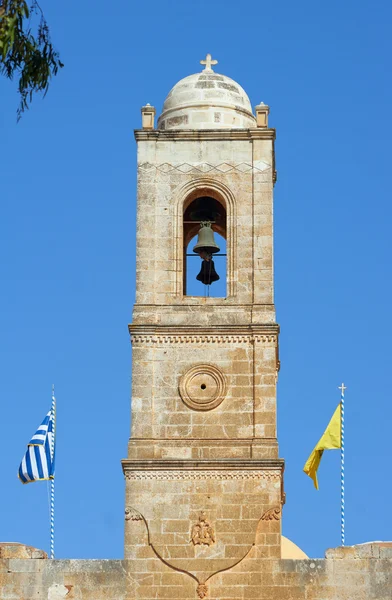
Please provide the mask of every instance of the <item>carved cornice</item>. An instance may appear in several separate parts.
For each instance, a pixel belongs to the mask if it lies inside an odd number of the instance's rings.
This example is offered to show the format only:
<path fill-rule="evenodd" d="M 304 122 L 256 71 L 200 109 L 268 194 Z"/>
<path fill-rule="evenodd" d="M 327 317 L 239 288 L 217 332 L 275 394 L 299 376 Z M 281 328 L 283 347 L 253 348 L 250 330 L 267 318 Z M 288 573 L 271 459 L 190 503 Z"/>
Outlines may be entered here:
<path fill-rule="evenodd" d="M 173 333 L 180 334 L 191 334 L 197 332 L 200 334 L 242 334 L 246 335 L 259 334 L 278 334 L 280 329 L 278 324 L 274 323 L 269 324 L 229 325 L 199 326 L 176 325 L 140 324 L 129 324 L 129 330 L 132 334 L 137 333 L 162 333 L 169 334 Z"/>
<path fill-rule="evenodd" d="M 167 459 L 139 460 L 123 459 L 122 465 L 125 478 L 129 480 L 144 480 L 148 479 L 167 480 L 194 480 L 213 479 L 217 480 L 236 479 L 260 479 L 277 482 L 282 480 L 284 465 L 283 459 L 245 460 L 232 459 L 210 460 L 173 460 Z"/>
<path fill-rule="evenodd" d="M 131 340 L 133 344 L 138 344 L 142 343 L 149 344 L 166 344 L 197 343 L 237 343 L 252 342 L 264 344 L 277 343 L 277 336 L 269 335 L 235 335 L 183 335 L 179 336 L 175 335 L 161 335 L 139 334 L 137 335 L 132 335 Z"/>
<path fill-rule="evenodd" d="M 214 343 L 218 344 L 233 343 L 245 343 L 268 344 L 278 345 L 279 326 L 275 324 L 270 325 L 240 326 L 221 326 L 213 327 L 163 326 L 137 325 L 129 324 L 129 330 L 131 337 L 132 344 L 171 344 L 194 343 Z"/>
<path fill-rule="evenodd" d="M 255 128 L 253 129 L 217 129 L 179 130 L 149 130 L 137 129 L 133 131 L 137 142 L 142 141 L 157 141 L 180 140 L 186 141 L 209 140 L 245 140 L 262 139 L 275 140 L 276 136 L 276 130 L 272 128 L 270 129 Z"/>
<path fill-rule="evenodd" d="M 125 471 L 125 478 L 129 480 L 187 480 L 191 481 L 196 480 L 249 480 L 247 479 L 258 480 L 263 479 L 263 480 L 279 482 L 281 479 L 281 473 L 278 471 L 146 471 Z"/>

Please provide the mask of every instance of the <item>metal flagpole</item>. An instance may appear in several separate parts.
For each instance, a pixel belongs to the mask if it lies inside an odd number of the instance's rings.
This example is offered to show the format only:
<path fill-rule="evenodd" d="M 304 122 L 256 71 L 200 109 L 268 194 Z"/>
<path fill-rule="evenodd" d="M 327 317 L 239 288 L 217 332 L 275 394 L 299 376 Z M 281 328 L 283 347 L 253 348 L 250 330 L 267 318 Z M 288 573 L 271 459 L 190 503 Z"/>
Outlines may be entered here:
<path fill-rule="evenodd" d="M 341 400 L 340 404 L 341 412 L 341 546 L 345 546 L 345 476 L 344 467 L 345 457 L 344 434 L 344 393 L 346 389 L 347 389 L 343 382 L 339 388 L 341 391 Z"/>
<path fill-rule="evenodd" d="M 50 480 L 50 558 L 54 559 L 55 555 L 54 550 L 54 545 L 55 523 L 54 516 L 55 514 L 54 510 L 55 506 L 55 482 L 54 477 Z M 55 458 L 55 447 L 56 425 L 56 401 L 54 393 L 54 384 L 52 387 L 52 399 L 51 410 L 52 416 L 53 430 L 51 447 L 51 451 L 52 465 Z"/>

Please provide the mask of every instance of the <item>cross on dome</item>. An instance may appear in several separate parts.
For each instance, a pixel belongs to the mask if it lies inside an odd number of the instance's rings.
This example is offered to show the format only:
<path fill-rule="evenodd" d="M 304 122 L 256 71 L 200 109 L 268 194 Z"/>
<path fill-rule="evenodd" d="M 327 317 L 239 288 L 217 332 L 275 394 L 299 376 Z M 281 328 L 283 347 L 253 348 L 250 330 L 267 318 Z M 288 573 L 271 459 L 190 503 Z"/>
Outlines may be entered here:
<path fill-rule="evenodd" d="M 214 59 L 212 59 L 211 54 L 207 54 L 205 60 L 201 60 L 200 63 L 201 65 L 205 65 L 203 72 L 213 72 L 213 70 L 210 66 L 218 64 L 218 61 Z"/>
<path fill-rule="evenodd" d="M 158 120 L 158 129 L 242 129 L 255 128 L 257 124 L 249 99 L 245 91 L 237 82 L 222 74 L 218 74 L 212 70 L 218 62 L 208 54 L 200 62 L 203 66 L 194 73 L 182 79 L 172 88 L 165 101 L 162 112 Z M 263 114 L 265 123 L 261 126 L 267 127 L 266 119 L 269 108 L 264 105 Z M 153 110 L 146 106 L 146 111 L 143 115 L 146 120 L 148 111 L 152 116 Z"/>

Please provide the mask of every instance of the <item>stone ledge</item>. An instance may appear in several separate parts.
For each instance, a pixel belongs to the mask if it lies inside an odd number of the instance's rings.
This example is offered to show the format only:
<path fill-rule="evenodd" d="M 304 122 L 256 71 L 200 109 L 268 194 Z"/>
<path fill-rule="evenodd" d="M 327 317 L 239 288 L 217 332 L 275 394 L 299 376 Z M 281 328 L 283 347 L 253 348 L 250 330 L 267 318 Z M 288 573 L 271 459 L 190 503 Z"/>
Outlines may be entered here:
<path fill-rule="evenodd" d="M 205 459 L 196 460 L 160 459 L 147 460 L 139 459 L 122 459 L 122 464 L 124 472 L 127 470 L 164 470 L 166 471 L 171 470 L 175 471 L 179 470 L 183 471 L 208 470 L 218 470 L 222 471 L 229 470 L 275 470 L 284 471 L 284 459 L 213 459 L 215 460 Z"/>
<path fill-rule="evenodd" d="M 46 552 L 37 548 L 20 543 L 14 542 L 2 542 L 0 545 L 0 559 L 45 559 L 49 557 Z"/>
<path fill-rule="evenodd" d="M 129 324 L 129 329 L 130 333 L 147 334 L 177 335 L 212 335 L 216 334 L 225 335 L 244 335 L 248 336 L 255 335 L 277 335 L 279 332 L 279 324 L 236 325 L 196 326 L 176 325 L 168 325 L 148 324 L 144 325 L 140 324 Z"/>
<path fill-rule="evenodd" d="M 392 542 L 371 542 L 350 546 L 339 547 L 325 550 L 325 559 L 341 560 L 350 559 L 392 559 Z"/>
<path fill-rule="evenodd" d="M 251 129 L 203 129 L 195 130 L 191 129 L 187 130 L 185 129 L 177 130 L 173 129 L 169 130 L 149 130 L 137 129 L 133 131 L 137 142 L 142 141 L 167 141 L 172 140 L 195 141 L 201 140 L 205 141 L 212 140 L 227 140 L 231 141 L 236 140 L 276 140 L 276 130 L 272 128 L 268 129 L 253 128 Z"/>
<path fill-rule="evenodd" d="M 245 342 L 256 343 L 271 344 L 278 345 L 279 325 L 275 324 L 251 325 L 247 326 L 243 325 L 196 326 L 172 325 L 130 324 L 128 327 L 132 343 L 190 343 L 194 342 L 227 343 L 241 343 Z"/>

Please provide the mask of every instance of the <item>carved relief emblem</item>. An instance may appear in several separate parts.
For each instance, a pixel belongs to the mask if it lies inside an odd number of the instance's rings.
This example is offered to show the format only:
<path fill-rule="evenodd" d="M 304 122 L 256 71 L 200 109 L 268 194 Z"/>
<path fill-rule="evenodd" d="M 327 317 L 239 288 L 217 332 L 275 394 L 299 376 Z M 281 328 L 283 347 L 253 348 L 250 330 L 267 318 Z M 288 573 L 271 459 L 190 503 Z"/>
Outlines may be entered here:
<path fill-rule="evenodd" d="M 207 595 L 208 589 L 207 585 L 203 583 L 200 583 L 197 587 L 197 593 L 198 597 L 202 599 Z"/>
<path fill-rule="evenodd" d="M 142 515 L 136 510 L 131 507 L 126 507 L 125 512 L 125 520 L 127 521 L 131 520 L 132 521 L 142 521 L 143 519 Z"/>
<path fill-rule="evenodd" d="M 184 403 L 190 408 L 196 410 L 205 411 L 214 409 L 224 400 L 226 393 L 226 379 L 223 373 L 216 365 L 207 364 L 197 364 L 190 368 L 182 377 L 179 384 L 179 389 L 180 395 Z"/>
<path fill-rule="evenodd" d="M 213 528 L 207 519 L 205 513 L 201 511 L 198 523 L 194 524 L 191 531 L 191 540 L 194 545 L 206 545 L 211 546 L 215 541 L 215 533 Z"/>
<path fill-rule="evenodd" d="M 261 520 L 270 521 L 276 520 L 280 520 L 281 516 L 281 508 L 279 507 L 274 507 L 268 510 L 262 515 Z"/>

